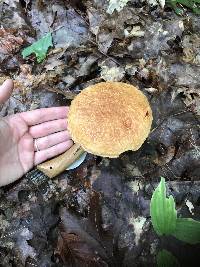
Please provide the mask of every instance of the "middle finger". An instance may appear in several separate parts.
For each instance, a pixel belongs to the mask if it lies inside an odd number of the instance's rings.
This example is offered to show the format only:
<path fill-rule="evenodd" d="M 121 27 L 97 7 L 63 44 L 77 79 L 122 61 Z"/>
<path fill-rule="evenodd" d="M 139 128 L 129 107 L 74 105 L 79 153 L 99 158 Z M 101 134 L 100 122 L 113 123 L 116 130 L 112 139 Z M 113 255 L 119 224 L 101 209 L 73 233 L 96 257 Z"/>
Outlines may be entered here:
<path fill-rule="evenodd" d="M 40 124 L 30 127 L 29 132 L 32 136 L 34 138 L 38 138 L 46 136 L 57 132 L 66 130 L 67 128 L 67 120 L 65 119 L 59 119 L 57 120 L 51 121 Z"/>

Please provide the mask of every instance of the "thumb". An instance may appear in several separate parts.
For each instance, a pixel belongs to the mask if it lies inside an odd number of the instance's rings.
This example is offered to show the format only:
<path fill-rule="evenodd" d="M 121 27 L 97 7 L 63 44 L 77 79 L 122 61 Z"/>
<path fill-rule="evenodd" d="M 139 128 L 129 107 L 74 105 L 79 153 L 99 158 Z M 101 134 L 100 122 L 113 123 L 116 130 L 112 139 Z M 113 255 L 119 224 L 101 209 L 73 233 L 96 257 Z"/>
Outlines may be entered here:
<path fill-rule="evenodd" d="M 9 98 L 12 93 L 14 86 L 13 81 L 10 79 L 6 80 L 0 87 L 0 104 L 4 103 L 5 101 L 9 99 Z"/>

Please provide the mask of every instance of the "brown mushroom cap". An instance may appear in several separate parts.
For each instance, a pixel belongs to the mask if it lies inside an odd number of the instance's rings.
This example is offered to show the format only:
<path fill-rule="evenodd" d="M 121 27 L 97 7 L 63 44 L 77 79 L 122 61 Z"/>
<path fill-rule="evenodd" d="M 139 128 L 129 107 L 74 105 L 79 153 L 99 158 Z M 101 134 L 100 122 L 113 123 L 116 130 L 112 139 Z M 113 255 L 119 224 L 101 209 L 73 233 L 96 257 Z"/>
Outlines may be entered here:
<path fill-rule="evenodd" d="M 147 137 L 150 131 L 152 122 L 152 112 L 146 96 L 142 92 L 131 85 L 119 82 L 103 82 L 88 87 L 75 97 L 71 104 L 68 117 L 68 127 L 74 142 L 79 144 L 88 152 L 99 156 L 115 158 L 125 151 L 132 150 L 134 151 L 139 149 Z"/>

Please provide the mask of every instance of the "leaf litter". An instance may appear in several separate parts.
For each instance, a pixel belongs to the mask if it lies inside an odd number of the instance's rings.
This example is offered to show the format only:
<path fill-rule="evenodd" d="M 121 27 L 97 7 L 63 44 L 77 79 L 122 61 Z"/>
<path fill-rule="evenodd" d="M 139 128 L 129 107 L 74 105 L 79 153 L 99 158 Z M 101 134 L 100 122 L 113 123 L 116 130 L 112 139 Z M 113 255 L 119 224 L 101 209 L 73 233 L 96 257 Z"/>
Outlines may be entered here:
<path fill-rule="evenodd" d="M 200 170 L 199 135 L 199 61 L 200 49 L 199 45 L 200 19 L 188 9 L 184 9 L 187 15 L 179 16 L 162 1 L 124 1 L 120 7 L 115 8 L 117 2 L 104 0 L 96 1 L 42 1 L 6 1 L 0 3 L 1 12 L 0 57 L 1 62 L 0 77 L 1 82 L 10 77 L 14 79 L 15 89 L 11 98 L 0 111 L 2 116 L 36 108 L 65 105 L 69 105 L 74 96 L 87 86 L 105 80 L 116 80 L 134 84 L 147 95 L 152 107 L 154 116 L 153 128 L 148 139 L 139 151 L 125 153 L 117 159 L 105 159 L 89 155 L 86 160 L 77 170 L 65 172 L 52 181 L 40 179 L 40 183 L 31 183 L 32 172 L 16 183 L 0 190 L 0 261 L 3 266 L 73 266 L 148 266 L 155 265 L 157 251 L 164 249 L 173 254 L 182 266 L 193 266 L 199 259 L 199 245 L 187 246 L 179 241 L 172 241 L 165 237 L 159 238 L 155 236 L 150 223 L 149 211 L 150 201 L 153 191 L 157 186 L 161 176 L 165 177 L 169 191 L 173 196 L 178 206 L 178 216 L 200 220 L 199 198 L 199 174 Z M 42 53 L 43 61 L 39 64 L 33 55 L 23 58 L 21 54 L 24 49 L 42 39 L 49 31 L 52 35 L 53 47 L 47 50 L 47 45 Z M 110 4 L 114 4 L 115 10 L 110 15 L 107 11 Z M 188 210 L 187 199 L 193 204 L 193 214 Z"/>

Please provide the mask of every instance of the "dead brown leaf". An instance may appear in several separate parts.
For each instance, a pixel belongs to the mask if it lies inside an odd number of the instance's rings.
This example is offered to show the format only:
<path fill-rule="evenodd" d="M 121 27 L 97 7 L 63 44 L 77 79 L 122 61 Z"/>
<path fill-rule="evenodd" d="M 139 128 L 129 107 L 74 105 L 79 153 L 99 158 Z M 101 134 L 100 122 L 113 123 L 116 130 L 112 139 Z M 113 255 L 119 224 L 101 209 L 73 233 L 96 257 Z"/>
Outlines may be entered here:
<path fill-rule="evenodd" d="M 77 235 L 73 233 L 69 233 L 61 232 L 60 237 L 58 241 L 57 248 L 55 254 L 60 256 L 63 262 L 66 266 L 73 266 L 92 267 L 97 267 L 106 266 L 100 259 L 98 255 L 96 255 L 94 251 Z"/>
<path fill-rule="evenodd" d="M 62 223 L 60 227 L 60 232 L 56 250 L 55 251 L 55 255 L 59 256 L 65 265 L 73 267 L 81 266 L 86 267 L 107 267 L 107 263 L 104 261 L 107 259 L 106 250 L 102 245 L 98 237 L 96 226 L 94 227 L 92 220 L 94 223 L 97 214 L 95 211 L 90 213 L 90 218 L 96 216 L 91 220 L 84 220 L 83 218 L 79 218 L 72 214 L 64 208 L 63 208 L 61 212 L 61 217 Z M 94 201 L 93 207 L 96 207 L 96 203 L 100 200 L 96 194 L 90 199 Z"/>
<path fill-rule="evenodd" d="M 18 51 L 21 46 L 24 42 L 24 40 L 20 37 L 18 37 L 13 34 L 15 32 L 12 30 L 8 30 L 10 29 L 4 30 L 6 29 L 0 29 L 0 53 L 5 54 L 12 54 Z"/>
<path fill-rule="evenodd" d="M 170 162 L 174 156 L 175 154 L 175 147 L 173 146 L 171 146 L 167 148 L 167 150 L 166 154 L 165 154 L 161 156 L 156 158 L 154 161 L 157 165 L 162 166 Z"/>

